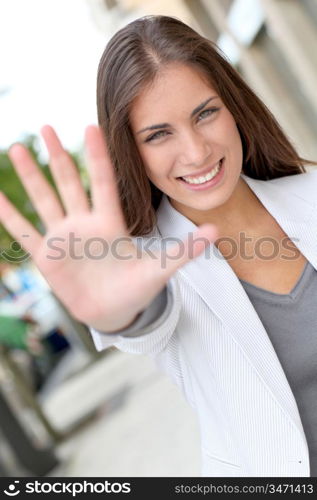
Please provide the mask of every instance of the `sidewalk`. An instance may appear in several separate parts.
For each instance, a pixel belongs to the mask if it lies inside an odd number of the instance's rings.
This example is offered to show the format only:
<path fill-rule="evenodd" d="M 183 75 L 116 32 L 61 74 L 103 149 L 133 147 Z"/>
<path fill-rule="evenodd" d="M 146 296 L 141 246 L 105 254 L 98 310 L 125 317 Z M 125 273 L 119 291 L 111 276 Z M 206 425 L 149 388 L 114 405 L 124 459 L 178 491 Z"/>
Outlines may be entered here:
<path fill-rule="evenodd" d="M 99 407 L 98 416 L 94 421 L 59 446 L 57 450 L 61 463 L 49 476 L 71 476 L 78 477 L 87 476 L 118 477 L 133 476 L 200 476 L 200 466 L 199 433 L 195 415 L 180 393 L 178 388 L 164 375 L 159 372 L 150 358 L 113 351 L 78 375 L 63 383 L 60 388 L 56 389 L 42 402 L 47 414 L 58 428 L 64 429 L 90 410 Z"/>

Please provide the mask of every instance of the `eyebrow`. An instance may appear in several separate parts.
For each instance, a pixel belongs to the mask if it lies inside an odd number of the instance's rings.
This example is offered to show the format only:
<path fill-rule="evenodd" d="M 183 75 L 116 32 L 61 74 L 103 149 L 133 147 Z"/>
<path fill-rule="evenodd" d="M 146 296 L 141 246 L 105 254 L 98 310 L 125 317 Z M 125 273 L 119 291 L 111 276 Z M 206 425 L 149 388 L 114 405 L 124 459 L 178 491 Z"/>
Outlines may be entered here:
<path fill-rule="evenodd" d="M 218 98 L 218 96 L 212 96 L 200 104 L 191 112 L 190 116 L 191 118 L 198 113 L 212 100 Z M 137 132 L 137 134 L 147 131 L 159 129 L 168 127 L 171 125 L 168 123 L 160 123 L 162 124 L 157 124 L 146 127 Z"/>

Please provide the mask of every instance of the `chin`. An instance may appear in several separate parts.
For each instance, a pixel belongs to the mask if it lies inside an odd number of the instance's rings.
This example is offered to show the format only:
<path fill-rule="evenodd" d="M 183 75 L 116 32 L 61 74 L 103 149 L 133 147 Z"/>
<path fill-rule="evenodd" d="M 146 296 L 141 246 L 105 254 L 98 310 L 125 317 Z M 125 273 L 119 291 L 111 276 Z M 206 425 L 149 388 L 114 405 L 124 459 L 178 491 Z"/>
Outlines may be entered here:
<path fill-rule="evenodd" d="M 222 200 L 217 200 L 207 202 L 195 203 L 187 203 L 186 206 L 195 210 L 203 212 L 208 212 L 219 207 L 224 204 L 226 200 Z"/>
<path fill-rule="evenodd" d="M 190 196 L 184 201 L 184 205 L 191 207 L 191 208 L 203 211 L 208 211 L 219 207 L 228 201 L 232 194 L 234 190 L 234 186 L 228 188 L 224 186 L 218 193 L 212 193 L 198 199 L 194 196 Z"/>

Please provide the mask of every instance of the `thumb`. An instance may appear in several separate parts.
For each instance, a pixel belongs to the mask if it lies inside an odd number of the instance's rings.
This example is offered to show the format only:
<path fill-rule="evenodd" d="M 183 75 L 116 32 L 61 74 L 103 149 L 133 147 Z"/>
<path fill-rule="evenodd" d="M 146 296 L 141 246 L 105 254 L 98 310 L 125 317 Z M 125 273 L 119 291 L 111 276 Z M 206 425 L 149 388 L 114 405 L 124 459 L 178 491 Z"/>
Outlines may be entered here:
<path fill-rule="evenodd" d="M 198 227 L 198 229 L 193 233 L 189 233 L 186 239 L 179 242 L 171 246 L 162 253 L 161 258 L 161 265 L 163 262 L 168 278 L 178 269 L 183 266 L 191 260 L 197 257 L 212 243 L 217 239 L 219 233 L 217 227 L 209 223 L 205 223 Z"/>

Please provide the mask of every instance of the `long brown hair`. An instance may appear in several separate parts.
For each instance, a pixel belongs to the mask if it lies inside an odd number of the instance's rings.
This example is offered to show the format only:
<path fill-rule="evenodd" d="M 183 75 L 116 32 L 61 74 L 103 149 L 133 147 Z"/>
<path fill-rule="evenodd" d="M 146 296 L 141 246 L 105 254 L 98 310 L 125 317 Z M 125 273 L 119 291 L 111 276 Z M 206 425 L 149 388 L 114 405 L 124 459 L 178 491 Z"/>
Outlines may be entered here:
<path fill-rule="evenodd" d="M 243 80 L 239 74 L 229 63 L 216 45 L 176 18 L 164 16 L 146 16 L 130 23 L 114 35 L 108 44 L 99 63 L 97 83 L 97 97 L 98 119 L 105 136 L 116 175 L 119 193 L 126 222 L 132 236 L 145 235 L 152 231 L 156 221 L 155 212 L 163 194 L 148 178 L 132 134 L 129 119 L 131 104 L 144 88 L 153 81 L 164 65 L 174 62 L 190 65 L 203 73 L 220 97 L 235 119 L 241 138 L 243 150 L 243 173 L 253 178 L 265 180 L 305 172 L 304 164 L 316 164 L 300 157 L 270 111 Z"/>

